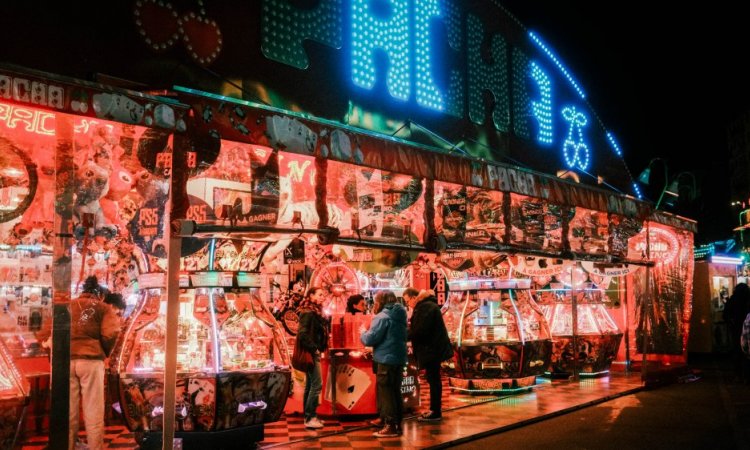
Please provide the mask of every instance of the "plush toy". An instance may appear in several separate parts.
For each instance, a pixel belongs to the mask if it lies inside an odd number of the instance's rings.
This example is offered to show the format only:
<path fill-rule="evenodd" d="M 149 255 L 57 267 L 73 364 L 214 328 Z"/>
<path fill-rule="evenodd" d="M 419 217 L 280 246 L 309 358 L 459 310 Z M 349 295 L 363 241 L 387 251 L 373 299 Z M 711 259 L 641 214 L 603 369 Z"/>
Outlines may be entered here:
<path fill-rule="evenodd" d="M 105 167 L 99 164 L 96 159 L 89 159 L 82 164 L 76 172 L 76 182 L 77 190 L 74 205 L 74 215 L 78 222 L 76 229 L 76 234 L 83 234 L 84 229 L 88 229 L 90 234 L 93 235 L 102 231 L 112 237 L 116 232 L 116 227 L 107 224 L 100 201 L 109 192 L 109 181 L 110 171 Z"/>

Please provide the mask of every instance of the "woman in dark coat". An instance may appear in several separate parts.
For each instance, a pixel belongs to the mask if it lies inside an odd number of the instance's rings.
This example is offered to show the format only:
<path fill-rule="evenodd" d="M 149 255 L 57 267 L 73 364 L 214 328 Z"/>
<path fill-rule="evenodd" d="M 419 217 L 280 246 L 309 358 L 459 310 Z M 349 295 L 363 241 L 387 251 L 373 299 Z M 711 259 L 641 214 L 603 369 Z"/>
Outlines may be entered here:
<path fill-rule="evenodd" d="M 417 296 L 415 289 L 407 289 L 403 294 L 405 299 L 413 309 L 408 335 L 408 339 L 412 342 L 412 347 L 418 363 L 419 367 L 425 369 L 425 375 L 430 388 L 430 411 L 420 416 L 417 420 L 428 422 L 440 421 L 442 417 L 441 399 L 442 393 L 442 385 L 440 377 L 440 363 L 453 355 L 453 351 L 444 321 L 433 290 L 421 291 Z"/>
<path fill-rule="evenodd" d="M 329 332 L 328 322 L 322 314 L 321 308 L 326 292 L 323 288 L 317 287 L 310 289 L 307 298 L 300 304 L 300 323 L 296 340 L 296 344 L 313 355 L 313 367 L 306 374 L 306 382 L 303 399 L 305 428 L 318 429 L 324 426 L 317 416 L 317 408 L 319 404 L 319 398 L 322 388 L 322 382 L 320 358 L 322 352 L 327 349 Z"/>

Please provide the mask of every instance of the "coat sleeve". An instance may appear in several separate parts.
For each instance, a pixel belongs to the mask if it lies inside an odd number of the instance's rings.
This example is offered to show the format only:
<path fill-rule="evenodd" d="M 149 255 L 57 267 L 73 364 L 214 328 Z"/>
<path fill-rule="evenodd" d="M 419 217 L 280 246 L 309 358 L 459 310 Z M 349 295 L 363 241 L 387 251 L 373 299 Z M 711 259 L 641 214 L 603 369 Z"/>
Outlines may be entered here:
<path fill-rule="evenodd" d="M 105 304 L 101 327 L 101 333 L 100 342 L 105 355 L 108 357 L 113 349 L 121 327 L 120 321 L 113 308 Z"/>
<path fill-rule="evenodd" d="M 373 320 L 369 329 L 361 334 L 360 339 L 365 346 L 375 347 L 385 340 L 388 329 L 389 321 L 378 315 Z"/>
<path fill-rule="evenodd" d="M 410 323 L 410 327 L 408 331 L 408 340 L 415 342 L 424 342 L 431 332 L 433 320 L 430 313 L 430 309 L 425 307 L 425 304 L 420 308 L 418 304 L 414 311 Z"/>
<path fill-rule="evenodd" d="M 300 345 L 305 350 L 311 353 L 313 353 L 318 350 L 317 346 L 313 338 L 313 321 L 315 320 L 313 312 L 306 312 L 302 314 L 301 313 L 299 327 L 297 335 L 297 341 L 296 345 Z"/>

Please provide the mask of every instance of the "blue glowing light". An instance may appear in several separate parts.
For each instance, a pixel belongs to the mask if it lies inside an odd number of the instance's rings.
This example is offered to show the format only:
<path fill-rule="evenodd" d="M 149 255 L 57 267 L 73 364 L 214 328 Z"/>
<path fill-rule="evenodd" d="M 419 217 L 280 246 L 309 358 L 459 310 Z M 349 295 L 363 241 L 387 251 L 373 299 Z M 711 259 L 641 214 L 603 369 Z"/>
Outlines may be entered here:
<path fill-rule="evenodd" d="M 352 41 L 352 52 L 351 56 L 352 70 L 352 80 L 355 85 L 367 89 L 372 89 L 375 84 L 375 76 L 376 72 L 373 54 L 376 48 L 383 50 L 387 55 L 390 63 L 388 70 L 386 83 L 392 97 L 402 100 L 408 100 L 410 95 L 411 78 L 410 71 L 410 25 L 409 0 L 391 0 L 387 1 L 392 12 L 390 19 L 381 21 L 372 10 L 370 0 L 352 0 L 352 21 L 351 25 Z"/>
<path fill-rule="evenodd" d="M 585 95 L 583 91 L 575 81 L 563 64 L 557 58 L 547 45 L 545 45 L 542 41 L 537 35 L 530 31 L 529 35 L 532 40 L 541 50 L 545 52 L 550 59 L 554 62 L 573 87 L 578 93 L 582 99 L 585 99 Z"/>
<path fill-rule="evenodd" d="M 510 104 L 507 93 L 508 88 L 506 40 L 498 34 L 492 36 L 490 43 L 490 64 L 483 58 L 481 49 L 485 34 L 482 22 L 478 17 L 469 14 L 467 18 L 467 46 L 468 60 L 472 62 L 468 66 L 468 95 L 469 117 L 470 121 L 478 125 L 483 125 L 486 111 L 482 93 L 486 90 L 492 94 L 495 100 L 495 105 L 492 117 L 495 128 L 499 131 L 508 131 L 510 122 Z"/>
<path fill-rule="evenodd" d="M 633 185 L 634 191 L 638 199 L 640 200 L 643 198 L 642 195 L 642 194 L 637 184 L 637 183 L 634 182 Z"/>
<path fill-rule="evenodd" d="M 449 83 L 447 95 L 445 99 L 446 103 L 445 113 L 455 117 L 464 117 L 464 77 L 460 58 L 449 58 L 452 60 L 446 62 L 452 66 L 449 73 Z M 440 9 L 447 31 L 447 39 L 450 49 L 457 53 L 463 52 L 463 31 L 461 10 L 458 5 L 456 0 L 440 0 Z"/>
<path fill-rule="evenodd" d="M 613 135 L 609 132 L 607 132 L 606 135 L 610 144 L 617 155 L 621 157 L 623 156 L 621 151 Z"/>
<path fill-rule="evenodd" d="M 442 94 L 436 85 L 432 76 L 433 69 L 430 55 L 432 50 L 429 32 L 430 23 L 434 17 L 441 17 L 441 12 L 438 4 L 438 0 L 416 0 L 416 12 L 414 16 L 415 24 L 415 52 L 416 66 L 415 70 L 416 80 L 416 99 L 418 104 L 425 107 L 436 110 L 441 111 L 445 110 L 445 102 Z"/>
<path fill-rule="evenodd" d="M 513 102 L 514 114 L 513 129 L 516 136 L 526 139 L 530 139 L 531 135 L 529 123 L 531 115 L 530 108 L 531 101 L 526 85 L 528 73 L 529 61 L 528 57 L 519 49 L 515 47 L 512 49 L 513 55 Z"/>
<path fill-rule="evenodd" d="M 588 121 L 587 117 L 582 113 L 577 111 L 574 106 L 568 106 L 562 110 L 562 115 L 565 120 L 570 123 L 568 134 L 563 146 L 563 152 L 566 164 L 571 168 L 577 167 L 582 170 L 587 170 L 590 160 L 590 155 L 588 147 L 584 141 L 583 136 L 582 128 L 587 125 Z"/>
<path fill-rule="evenodd" d="M 530 67 L 531 69 L 531 77 L 536 83 L 539 89 L 539 101 L 532 101 L 531 105 L 534 116 L 537 119 L 539 126 L 537 137 L 537 141 L 543 144 L 552 144 L 553 140 L 552 104 L 551 95 L 551 83 L 550 79 L 544 71 L 538 66 L 536 62 L 532 62 Z"/>

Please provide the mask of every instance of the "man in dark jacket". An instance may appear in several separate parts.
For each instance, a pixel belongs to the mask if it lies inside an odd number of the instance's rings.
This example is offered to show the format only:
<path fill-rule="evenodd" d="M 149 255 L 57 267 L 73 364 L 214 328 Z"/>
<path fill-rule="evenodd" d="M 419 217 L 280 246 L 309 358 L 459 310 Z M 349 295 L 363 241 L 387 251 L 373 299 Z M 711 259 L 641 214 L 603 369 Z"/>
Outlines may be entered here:
<path fill-rule="evenodd" d="M 419 367 L 425 369 L 425 376 L 430 388 L 430 411 L 421 415 L 417 420 L 425 422 L 435 422 L 442 420 L 442 410 L 441 405 L 442 387 L 440 375 L 440 366 L 441 362 L 451 357 L 453 353 L 446 327 L 433 290 L 422 291 L 416 296 L 416 290 L 409 288 L 404 293 L 404 298 L 413 309 L 408 336 L 418 363 Z"/>
<path fill-rule="evenodd" d="M 401 427 L 403 416 L 403 398 L 401 394 L 401 386 L 403 379 L 403 368 L 407 361 L 406 339 L 407 335 L 407 316 L 405 308 L 398 302 L 394 293 L 390 291 L 382 291 L 376 295 L 375 303 L 383 306 L 373 319 L 369 330 L 361 334 L 361 342 L 366 346 L 373 347 L 373 359 L 377 364 L 376 383 L 379 412 L 384 424 L 383 428 L 372 434 L 376 437 L 396 437 L 402 434 Z"/>
<path fill-rule="evenodd" d="M 306 382 L 303 399 L 305 428 L 318 429 L 323 428 L 324 424 L 317 416 L 317 408 L 319 404 L 319 398 L 322 388 L 322 382 L 320 356 L 327 348 L 329 331 L 328 322 L 322 313 L 321 307 L 325 299 L 326 290 L 320 287 L 313 287 L 308 293 L 308 297 L 299 305 L 300 315 L 300 320 L 297 338 L 295 344 L 313 355 L 313 366 L 306 374 Z"/>

